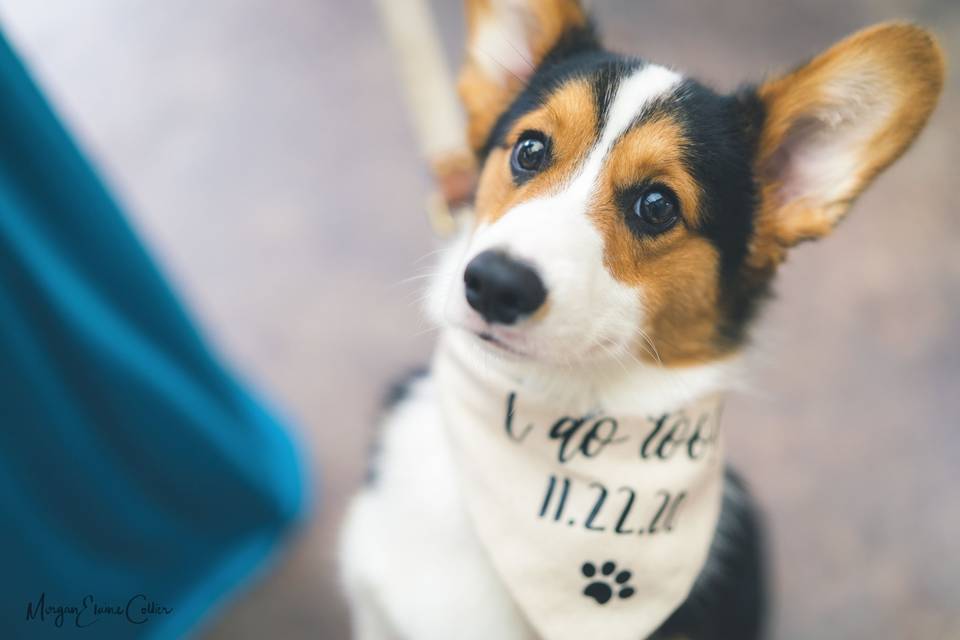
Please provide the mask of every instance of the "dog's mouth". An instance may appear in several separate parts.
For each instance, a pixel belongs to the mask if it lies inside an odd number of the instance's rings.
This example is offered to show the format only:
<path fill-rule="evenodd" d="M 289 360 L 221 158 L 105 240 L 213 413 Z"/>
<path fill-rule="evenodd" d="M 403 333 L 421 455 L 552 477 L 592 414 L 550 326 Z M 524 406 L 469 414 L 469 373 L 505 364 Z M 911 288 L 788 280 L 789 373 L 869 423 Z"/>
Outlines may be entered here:
<path fill-rule="evenodd" d="M 490 332 L 482 331 L 472 331 L 473 334 L 483 342 L 499 351 L 504 352 L 517 357 L 528 357 L 528 355 Z"/>

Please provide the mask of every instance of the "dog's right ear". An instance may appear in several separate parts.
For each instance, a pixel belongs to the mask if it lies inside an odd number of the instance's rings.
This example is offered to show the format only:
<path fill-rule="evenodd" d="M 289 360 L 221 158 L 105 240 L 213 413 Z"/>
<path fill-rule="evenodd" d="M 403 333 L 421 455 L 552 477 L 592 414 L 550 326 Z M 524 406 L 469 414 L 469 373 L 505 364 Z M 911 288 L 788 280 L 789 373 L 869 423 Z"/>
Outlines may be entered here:
<path fill-rule="evenodd" d="M 457 85 L 468 116 L 468 142 L 475 152 L 482 148 L 496 121 L 526 85 L 537 66 L 566 40 L 573 44 L 592 38 L 585 13 L 577 0 L 466 0 L 467 42 L 465 60 Z"/>

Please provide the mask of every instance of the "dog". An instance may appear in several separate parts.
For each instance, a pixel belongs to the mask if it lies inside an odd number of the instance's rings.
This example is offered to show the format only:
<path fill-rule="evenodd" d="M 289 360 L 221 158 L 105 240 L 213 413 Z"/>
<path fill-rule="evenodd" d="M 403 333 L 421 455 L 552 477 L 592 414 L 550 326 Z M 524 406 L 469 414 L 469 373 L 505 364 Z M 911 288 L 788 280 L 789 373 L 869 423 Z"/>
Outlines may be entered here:
<path fill-rule="evenodd" d="M 915 25 L 888 22 L 857 32 L 789 72 L 724 96 L 671 68 L 604 50 L 585 10 L 574 0 L 467 0 L 467 53 L 458 83 L 479 175 L 472 214 L 440 257 L 428 294 L 427 312 L 442 331 L 434 364 L 396 385 L 388 400 L 368 482 L 353 500 L 344 523 L 339 558 L 355 636 L 361 640 L 519 640 L 603 637 L 708 640 L 752 640 L 763 636 L 768 598 L 761 518 L 743 482 L 723 463 L 718 397 L 740 384 L 751 329 L 790 248 L 829 235 L 868 184 L 911 145 L 936 105 L 943 84 L 944 58 L 933 36 Z"/>

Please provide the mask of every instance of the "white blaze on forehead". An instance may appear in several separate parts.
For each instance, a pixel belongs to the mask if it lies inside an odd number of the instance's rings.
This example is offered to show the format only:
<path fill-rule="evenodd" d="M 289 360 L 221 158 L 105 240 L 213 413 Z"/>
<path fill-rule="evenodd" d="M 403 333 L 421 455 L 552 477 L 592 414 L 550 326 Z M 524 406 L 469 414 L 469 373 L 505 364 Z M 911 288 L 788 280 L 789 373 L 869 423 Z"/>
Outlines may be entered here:
<path fill-rule="evenodd" d="M 669 93 L 683 78 L 677 73 L 664 67 L 652 64 L 643 67 L 621 81 L 610 109 L 600 146 L 611 144 L 629 127 L 640 112 L 656 99 Z"/>
<path fill-rule="evenodd" d="M 675 72 L 659 65 L 647 65 L 622 80 L 608 111 L 608 116 L 599 142 L 593 149 L 568 189 L 583 199 L 583 207 L 587 205 L 595 187 L 605 159 L 613 145 L 650 103 L 672 90 L 681 81 L 681 76 Z"/>

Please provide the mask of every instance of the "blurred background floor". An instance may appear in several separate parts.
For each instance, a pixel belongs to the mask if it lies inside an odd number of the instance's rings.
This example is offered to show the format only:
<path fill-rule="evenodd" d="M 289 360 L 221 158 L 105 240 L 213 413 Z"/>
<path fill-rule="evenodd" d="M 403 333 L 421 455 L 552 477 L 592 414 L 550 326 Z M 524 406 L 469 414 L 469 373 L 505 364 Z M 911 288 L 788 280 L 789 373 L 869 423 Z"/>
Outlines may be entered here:
<path fill-rule="evenodd" d="M 389 378 L 428 357 L 433 339 L 420 318 L 417 287 L 400 281 L 425 269 L 433 244 L 421 205 L 429 182 L 416 151 L 396 75 L 372 3 L 305 0 L 85 0 L 0 0 L 1 21 L 64 116 L 132 213 L 134 223 L 199 318 L 211 340 L 246 377 L 287 408 L 320 471 L 323 495 L 312 524 L 272 574 L 236 601 L 200 635 L 206 638 L 348 638 L 345 609 L 335 584 L 334 539 L 346 500 L 361 478 L 377 400 Z M 763 323 L 766 363 L 756 377 L 756 394 L 732 399 L 725 417 L 733 456 L 768 510 L 776 577 L 775 639 L 955 639 L 960 637 L 960 227 L 955 192 L 960 153 L 960 98 L 956 84 L 960 45 L 960 4 L 953 0 L 855 0 L 682 2 L 613 0 L 592 3 L 609 44 L 687 70 L 722 89 L 796 63 L 854 29 L 882 19 L 908 18 L 935 28 L 947 50 L 952 70 L 943 102 L 915 148 L 868 192 L 833 239 L 798 250 L 780 278 L 778 299 Z M 451 59 L 460 60 L 460 2 L 433 2 Z"/>

